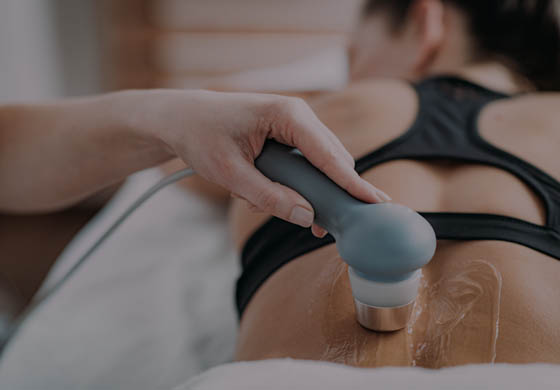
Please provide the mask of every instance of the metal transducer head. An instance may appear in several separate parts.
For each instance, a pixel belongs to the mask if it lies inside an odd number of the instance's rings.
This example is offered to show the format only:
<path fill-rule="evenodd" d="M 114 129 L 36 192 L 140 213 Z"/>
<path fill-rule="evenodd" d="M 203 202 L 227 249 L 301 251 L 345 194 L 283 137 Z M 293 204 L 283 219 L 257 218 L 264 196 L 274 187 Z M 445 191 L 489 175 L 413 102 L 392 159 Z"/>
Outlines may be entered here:
<path fill-rule="evenodd" d="M 435 253 L 436 237 L 431 225 L 419 214 L 404 206 L 391 203 L 369 204 L 355 199 L 307 161 L 298 150 L 269 140 L 256 162 L 257 168 L 270 179 L 294 189 L 310 202 L 315 212 L 315 222 L 329 231 L 334 238 L 341 257 L 349 266 L 348 270 L 358 321 L 362 326 L 375 331 L 391 331 L 405 328 L 409 320 L 418 291 L 422 267 L 428 263 Z"/>

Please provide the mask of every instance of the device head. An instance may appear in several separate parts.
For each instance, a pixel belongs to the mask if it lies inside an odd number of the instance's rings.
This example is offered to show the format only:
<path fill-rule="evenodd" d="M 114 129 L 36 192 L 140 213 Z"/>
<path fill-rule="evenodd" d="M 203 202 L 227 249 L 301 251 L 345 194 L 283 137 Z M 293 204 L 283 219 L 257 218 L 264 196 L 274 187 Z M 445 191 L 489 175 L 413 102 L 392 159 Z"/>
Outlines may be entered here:
<path fill-rule="evenodd" d="M 433 228 L 421 215 L 405 206 L 391 203 L 381 203 L 379 204 L 363 204 L 348 211 L 341 224 L 340 234 L 337 238 L 337 248 L 342 258 L 362 277 L 381 282 L 395 282 L 408 278 L 415 271 L 426 265 L 434 255 L 436 247 L 436 238 Z"/>
<path fill-rule="evenodd" d="M 391 203 L 361 204 L 349 210 L 341 222 L 341 227 L 337 239 L 337 248 L 343 260 L 349 264 L 349 274 L 359 322 L 367 328 L 379 331 L 395 330 L 405 327 L 417 294 L 422 269 L 433 257 L 436 247 L 436 238 L 433 228 L 421 215 L 404 206 Z"/>

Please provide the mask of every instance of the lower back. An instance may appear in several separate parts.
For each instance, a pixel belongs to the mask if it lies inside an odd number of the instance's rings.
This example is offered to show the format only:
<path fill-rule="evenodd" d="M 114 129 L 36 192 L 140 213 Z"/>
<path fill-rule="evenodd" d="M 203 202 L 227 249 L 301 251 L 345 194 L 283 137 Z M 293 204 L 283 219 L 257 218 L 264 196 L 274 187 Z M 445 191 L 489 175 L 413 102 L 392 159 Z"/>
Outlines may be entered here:
<path fill-rule="evenodd" d="M 237 360 L 254 360 L 289 357 L 293 358 L 332 361 L 351 365 L 372 367 L 389 365 L 406 366 L 414 365 L 433 368 L 463 364 L 505 362 L 516 363 L 545 362 L 560 363 L 560 335 L 555 324 L 560 323 L 560 312 L 555 304 L 560 298 L 557 286 L 560 270 L 555 261 L 515 244 L 500 242 L 465 242 L 441 241 L 435 257 L 424 270 L 420 291 L 409 327 L 396 332 L 377 333 L 364 329 L 356 322 L 351 291 L 347 275 L 347 267 L 338 256 L 335 246 L 325 247 L 291 262 L 269 278 L 253 298 L 246 310 L 241 323 L 237 352 Z"/>

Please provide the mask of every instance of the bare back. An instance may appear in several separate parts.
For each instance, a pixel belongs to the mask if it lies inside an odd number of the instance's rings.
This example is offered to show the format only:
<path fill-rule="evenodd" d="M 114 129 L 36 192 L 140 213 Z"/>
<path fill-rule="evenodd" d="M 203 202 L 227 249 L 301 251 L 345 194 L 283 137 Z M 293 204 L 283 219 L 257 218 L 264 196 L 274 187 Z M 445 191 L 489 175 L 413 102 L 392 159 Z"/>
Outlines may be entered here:
<path fill-rule="evenodd" d="M 440 241 L 435 257 L 423 272 L 423 281 L 412 322 L 406 330 L 384 334 L 367 331 L 356 323 L 346 268 L 333 245 L 307 254 L 289 263 L 270 277 L 254 296 L 242 318 L 237 354 L 237 359 L 246 360 L 286 357 L 334 361 L 358 366 L 417 365 L 431 367 L 490 362 L 560 362 L 560 307 L 557 303 L 560 299 L 560 264 L 558 260 L 518 244 L 499 241 Z M 537 224 L 545 223 L 545 210 L 538 197 L 521 181 L 508 172 L 487 166 L 438 161 L 397 160 L 379 165 L 362 176 L 391 195 L 394 201 L 420 211 L 446 211 L 499 214 L 518 218 Z M 418 109 L 417 97 L 411 86 L 397 81 L 373 81 L 356 85 L 344 91 L 316 99 L 312 104 L 320 119 L 337 134 L 355 158 L 364 155 L 402 134 L 415 120 Z M 553 94 L 531 94 L 492 103 L 483 110 L 478 119 L 479 132 L 487 141 L 529 162 L 560 181 L 560 164 L 557 156 L 560 146 L 560 96 Z M 232 225 L 236 242 L 241 247 L 249 236 L 268 217 L 253 214 L 237 202 L 232 209 Z"/>

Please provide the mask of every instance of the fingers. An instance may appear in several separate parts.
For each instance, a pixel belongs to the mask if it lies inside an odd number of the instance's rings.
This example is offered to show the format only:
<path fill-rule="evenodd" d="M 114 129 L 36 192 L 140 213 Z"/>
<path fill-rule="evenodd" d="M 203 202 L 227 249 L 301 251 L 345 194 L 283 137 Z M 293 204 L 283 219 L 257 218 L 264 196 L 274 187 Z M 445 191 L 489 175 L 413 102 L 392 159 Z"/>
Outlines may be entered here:
<path fill-rule="evenodd" d="M 316 237 L 319 238 L 324 238 L 328 233 L 328 231 L 324 229 L 320 226 L 317 224 L 313 223 L 311 227 L 312 234 Z M 252 204 L 244 198 L 243 197 L 236 194 L 232 193 L 230 197 L 242 200 L 246 203 L 248 209 L 253 212 L 258 213 L 262 213 L 263 211 L 256 206 Z"/>
<path fill-rule="evenodd" d="M 318 225 L 317 224 L 313 224 L 311 229 L 314 236 L 321 238 L 325 237 L 328 233 L 327 231 Z"/>
<path fill-rule="evenodd" d="M 318 119 L 311 109 L 302 99 L 292 99 L 290 104 L 286 104 L 284 110 L 290 110 L 286 113 L 288 120 L 280 121 L 282 128 L 275 127 L 272 136 L 281 142 L 289 144 L 298 148 L 311 163 L 323 172 L 332 180 L 357 199 L 371 203 L 388 201 L 392 200 L 388 195 L 360 177 L 354 170 L 354 160 L 336 136 Z"/>
<path fill-rule="evenodd" d="M 231 197 L 234 198 L 242 200 L 246 203 L 248 209 L 253 212 L 258 213 L 262 213 L 263 211 L 243 197 L 234 193 L 231 193 Z M 320 238 L 324 238 L 328 233 L 328 231 L 324 229 L 320 226 L 319 225 L 314 223 L 311 227 L 312 234 L 316 237 Z"/>
<path fill-rule="evenodd" d="M 229 187 L 240 197 L 245 199 L 253 206 L 255 210 L 265 212 L 287 221 L 303 227 L 309 227 L 313 224 L 314 213 L 311 205 L 303 197 L 293 190 L 278 183 L 272 182 L 259 172 L 252 164 L 245 160 L 242 160 L 237 164 L 238 170 Z"/>

